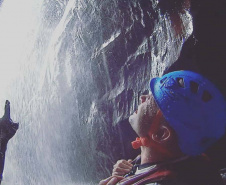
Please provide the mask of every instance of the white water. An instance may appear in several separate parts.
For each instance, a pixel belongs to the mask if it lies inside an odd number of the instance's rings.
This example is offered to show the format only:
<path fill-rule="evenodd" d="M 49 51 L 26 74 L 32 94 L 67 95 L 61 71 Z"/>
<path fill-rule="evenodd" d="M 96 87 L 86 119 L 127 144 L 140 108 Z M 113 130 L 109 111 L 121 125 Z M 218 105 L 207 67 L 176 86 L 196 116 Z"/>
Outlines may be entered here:
<path fill-rule="evenodd" d="M 64 64 L 60 64 L 57 56 L 59 43 L 58 38 L 63 30 L 58 27 L 55 31 L 44 27 L 42 18 L 43 5 L 43 1 L 19 0 L 21 1 L 10 0 L 6 0 L 2 5 L 0 12 L 0 114 L 3 114 L 4 103 L 7 98 L 11 103 L 11 115 L 13 120 L 20 123 L 19 129 L 14 137 L 9 141 L 6 157 L 3 179 L 3 185 L 42 185 L 73 184 L 70 180 L 68 163 L 68 144 L 69 142 L 68 133 L 72 124 L 70 120 L 73 112 L 73 108 L 70 102 L 70 86 L 71 72 L 70 63 L 66 61 Z M 50 34 L 48 35 L 39 36 L 45 32 Z"/>

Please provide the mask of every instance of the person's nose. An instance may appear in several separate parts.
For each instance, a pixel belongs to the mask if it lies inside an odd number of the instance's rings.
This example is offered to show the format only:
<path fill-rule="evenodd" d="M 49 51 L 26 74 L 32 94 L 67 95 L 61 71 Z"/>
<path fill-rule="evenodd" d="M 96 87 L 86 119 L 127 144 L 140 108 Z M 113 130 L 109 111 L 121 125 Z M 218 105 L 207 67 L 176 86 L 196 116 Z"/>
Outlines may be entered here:
<path fill-rule="evenodd" d="M 145 102 L 148 98 L 150 96 L 146 95 L 141 95 L 140 98 L 140 103 L 141 103 Z"/>

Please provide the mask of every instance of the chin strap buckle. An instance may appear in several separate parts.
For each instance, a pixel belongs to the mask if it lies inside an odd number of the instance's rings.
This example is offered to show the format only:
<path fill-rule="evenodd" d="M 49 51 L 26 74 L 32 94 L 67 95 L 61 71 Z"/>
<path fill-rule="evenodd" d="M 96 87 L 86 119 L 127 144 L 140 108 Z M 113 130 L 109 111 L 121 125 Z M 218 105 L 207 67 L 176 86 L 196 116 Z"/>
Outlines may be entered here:
<path fill-rule="evenodd" d="M 149 141 L 147 137 L 139 137 L 141 138 L 137 137 L 135 141 L 131 142 L 133 148 L 136 149 L 141 148 L 139 147 L 144 146 L 149 147 Z"/>

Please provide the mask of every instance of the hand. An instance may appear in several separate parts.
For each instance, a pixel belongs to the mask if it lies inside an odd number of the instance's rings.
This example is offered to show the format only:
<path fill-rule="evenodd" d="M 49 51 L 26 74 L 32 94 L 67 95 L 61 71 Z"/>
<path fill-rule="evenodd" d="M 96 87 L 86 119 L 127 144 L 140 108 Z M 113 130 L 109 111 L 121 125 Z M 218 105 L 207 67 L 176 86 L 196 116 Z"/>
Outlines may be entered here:
<path fill-rule="evenodd" d="M 130 172 L 133 166 L 132 161 L 130 158 L 127 162 L 126 160 L 121 160 L 117 161 L 117 162 L 113 167 L 113 169 L 112 176 L 116 175 L 117 176 L 123 176 Z"/>
<path fill-rule="evenodd" d="M 17 123 L 15 123 L 11 120 L 10 115 L 10 103 L 7 99 L 6 101 L 5 106 L 5 112 L 3 116 L 0 120 L 0 141 L 3 142 L 8 142 L 8 140 L 9 140 L 13 137 L 17 130 L 19 126 L 19 124 Z"/>
<path fill-rule="evenodd" d="M 112 176 L 100 181 L 99 184 L 100 185 L 114 185 L 120 181 L 121 180 L 125 178 L 121 176 L 117 176 L 115 175 L 113 176 Z"/>

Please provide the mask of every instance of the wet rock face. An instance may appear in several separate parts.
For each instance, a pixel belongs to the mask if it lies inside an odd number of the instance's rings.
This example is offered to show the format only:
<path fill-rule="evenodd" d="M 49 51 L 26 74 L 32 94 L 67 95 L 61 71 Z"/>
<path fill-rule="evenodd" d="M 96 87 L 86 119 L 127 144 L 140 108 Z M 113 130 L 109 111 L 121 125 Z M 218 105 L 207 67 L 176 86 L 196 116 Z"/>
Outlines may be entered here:
<path fill-rule="evenodd" d="M 130 142 L 135 138 L 135 134 L 130 127 L 127 119 L 132 112 L 136 109 L 138 102 L 138 97 L 143 93 L 147 93 L 150 78 L 156 76 L 161 75 L 164 69 L 170 65 L 177 58 L 181 45 L 181 41 L 189 35 L 186 31 L 189 27 L 190 20 L 187 12 L 174 12 L 174 16 L 181 22 L 171 22 L 168 12 L 160 12 L 158 1 L 151 0 L 123 1 L 77 1 L 73 4 L 68 3 L 64 13 L 63 20 L 65 29 L 60 36 L 58 43 L 60 48 L 59 57 L 63 60 L 69 56 L 70 63 L 73 69 L 72 85 L 74 89 L 74 106 L 77 107 L 74 119 L 74 124 L 71 135 L 73 141 L 71 159 L 72 177 L 77 178 L 82 176 L 84 179 L 93 181 L 105 177 L 110 174 L 112 166 L 117 159 L 124 158 L 133 157 L 138 153 L 133 151 L 130 146 Z M 177 25 L 178 23 L 181 28 L 181 35 L 176 35 L 173 25 Z"/>

